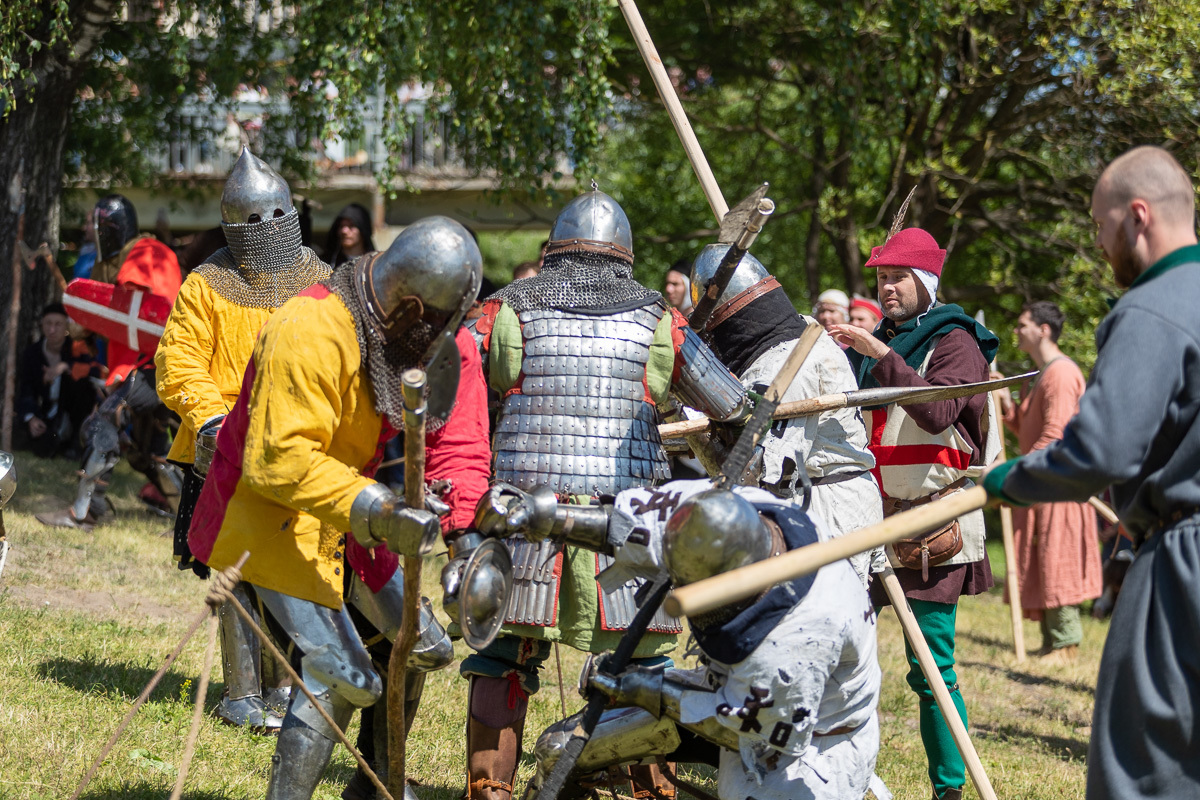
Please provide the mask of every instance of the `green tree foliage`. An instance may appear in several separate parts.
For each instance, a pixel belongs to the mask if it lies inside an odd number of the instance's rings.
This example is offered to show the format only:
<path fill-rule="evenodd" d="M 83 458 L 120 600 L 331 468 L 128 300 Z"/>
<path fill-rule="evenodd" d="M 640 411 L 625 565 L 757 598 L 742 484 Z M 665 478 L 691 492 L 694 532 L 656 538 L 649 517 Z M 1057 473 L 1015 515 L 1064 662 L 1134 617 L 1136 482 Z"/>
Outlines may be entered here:
<path fill-rule="evenodd" d="M 381 113 L 390 161 L 381 179 L 389 184 L 403 165 L 405 137 L 415 110 L 400 99 L 418 86 L 433 113 L 449 115 L 448 137 L 474 168 L 498 175 L 504 189 L 536 193 L 552 186 L 569 160 L 585 167 L 597 148 L 610 107 L 608 29 L 614 10 L 602 0 L 545 0 L 541 2 L 456 0 L 348 4 L 342 0 L 308 0 L 287 4 L 242 0 L 10 0 L 0 7 L 0 185 L 11 188 L 12 202 L 0 204 L 0 253 L 12 253 L 20 210 L 24 208 L 24 239 L 57 245 L 60 190 L 66 177 L 85 176 L 95 183 L 149 183 L 158 178 L 150 157 L 173 137 L 211 135 L 212 121 L 193 117 L 196 107 L 208 109 L 219 120 L 245 86 L 270 99 L 256 147 L 294 177 L 308 177 L 314 143 L 337 136 L 354 137 L 369 104 Z M 47 275 L 38 274 L 25 281 L 21 330 L 30 331 L 33 316 L 53 291 Z M 0 302 L 7 306 L 8 270 L 0 270 Z"/>
<path fill-rule="evenodd" d="M 1113 292 L 1108 269 L 1094 246 L 1088 208 L 1093 181 L 1105 162 L 1135 144 L 1167 145 L 1194 172 L 1198 139 L 1195 81 L 1200 24 L 1187 4 L 1059 0 L 1029 2 L 944 0 L 874 1 L 759 0 L 722 4 L 666 0 L 640 7 L 665 63 L 675 69 L 688 113 L 731 204 L 767 179 L 779 208 L 756 249 L 801 305 L 819 289 L 837 286 L 865 293 L 871 282 L 861 267 L 872 246 L 882 243 L 899 205 L 916 188 L 906 224 L 923 226 L 949 251 L 943 295 L 972 309 L 984 307 L 1008 346 L 1003 354 L 1016 357 L 1006 326 L 1028 299 L 1056 299 L 1069 314 L 1068 347 L 1090 346 L 1091 331 L 1107 309 L 1102 299 Z M 628 33 L 615 24 L 613 83 L 626 97 L 628 127 L 615 133 L 602 163 L 639 227 L 639 257 L 660 268 L 697 247 L 713 222 Z"/>

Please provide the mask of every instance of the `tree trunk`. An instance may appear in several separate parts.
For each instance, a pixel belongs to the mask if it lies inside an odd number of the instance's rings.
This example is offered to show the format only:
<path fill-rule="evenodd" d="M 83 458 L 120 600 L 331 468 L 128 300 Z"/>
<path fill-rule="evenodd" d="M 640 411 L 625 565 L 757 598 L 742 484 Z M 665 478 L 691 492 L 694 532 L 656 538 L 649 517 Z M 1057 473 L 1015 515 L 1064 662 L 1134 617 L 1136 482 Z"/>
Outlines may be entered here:
<path fill-rule="evenodd" d="M 16 87 L 14 105 L 0 122 L 0 186 L 5 192 L 0 198 L 0 287 L 0 308 L 10 307 L 12 282 L 11 268 L 19 216 L 24 211 L 24 241 L 34 249 L 44 241 L 56 252 L 59 244 L 63 157 L 73 101 L 91 53 L 111 24 L 116 11 L 116 0 L 89 0 L 72 8 L 68 40 L 36 51 L 32 56 L 27 52 L 17 53 L 19 63 L 30 65 L 34 79 Z M 23 273 L 16 353 L 31 339 L 41 310 L 57 291 L 50 271 L 42 268 Z M 30 32 L 30 38 L 47 42 L 54 3 L 41 0 L 43 22 Z M 0 354 L 7 350 L 8 341 L 0 341 Z M 4 369 L 15 370 L 16 364 L 6 364 Z M 7 338 L 0 329 L 0 338 Z"/>
<path fill-rule="evenodd" d="M 857 225 L 854 217 L 855 213 L 852 204 L 846 202 L 844 210 L 838 221 L 838 235 L 835 241 L 835 246 L 842 264 L 846 289 L 853 294 L 867 294 L 866 285 L 862 275 L 862 255 L 859 247 Z M 851 160 L 849 155 L 851 132 L 848 126 L 840 133 L 834 157 L 835 164 L 831 177 L 832 184 L 844 193 L 849 191 Z"/>
<path fill-rule="evenodd" d="M 823 126 L 817 126 L 813 136 L 813 168 L 811 186 L 811 194 L 814 205 L 811 213 L 806 240 L 804 265 L 810 305 L 815 303 L 820 291 L 820 243 L 822 227 L 820 217 L 820 202 L 825 186 L 827 177 L 825 164 L 826 154 Z"/>

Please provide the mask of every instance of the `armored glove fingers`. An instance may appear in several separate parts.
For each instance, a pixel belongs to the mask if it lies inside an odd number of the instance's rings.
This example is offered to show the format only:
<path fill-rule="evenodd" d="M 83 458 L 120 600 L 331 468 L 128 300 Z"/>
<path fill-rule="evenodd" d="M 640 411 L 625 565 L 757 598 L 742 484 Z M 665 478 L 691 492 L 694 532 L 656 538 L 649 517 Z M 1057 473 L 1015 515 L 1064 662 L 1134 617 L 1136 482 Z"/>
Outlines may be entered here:
<path fill-rule="evenodd" d="M 211 466 L 215 454 L 217 437 L 226 415 L 222 414 L 213 417 L 202 424 L 196 435 L 193 469 L 199 476 L 206 476 Z"/>
<path fill-rule="evenodd" d="M 440 532 L 440 524 L 437 515 L 425 509 L 412 509 L 382 484 L 376 483 L 362 490 L 354 500 L 351 509 L 351 532 L 359 543 L 368 548 L 383 543 L 391 552 L 410 557 L 429 554 Z"/>
<path fill-rule="evenodd" d="M 476 529 L 487 537 L 502 537 L 515 534 L 524 535 L 527 540 L 537 543 L 546 538 L 553 531 L 557 510 L 557 498 L 549 487 L 539 487 L 529 494 L 505 482 L 495 482 L 477 503 L 474 522 Z"/>

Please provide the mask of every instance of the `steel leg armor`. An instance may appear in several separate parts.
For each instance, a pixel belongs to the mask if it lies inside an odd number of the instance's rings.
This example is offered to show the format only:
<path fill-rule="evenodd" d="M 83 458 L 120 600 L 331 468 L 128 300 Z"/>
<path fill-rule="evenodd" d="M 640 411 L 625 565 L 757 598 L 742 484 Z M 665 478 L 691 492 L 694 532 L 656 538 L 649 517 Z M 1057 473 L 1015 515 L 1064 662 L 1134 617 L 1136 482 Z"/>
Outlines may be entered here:
<path fill-rule="evenodd" d="M 255 634 L 230 603 L 226 602 L 219 609 L 219 624 L 225 692 L 216 711 L 218 718 L 230 724 L 258 729 L 276 730 L 282 725 L 282 713 L 272 713 L 266 706 L 262 693 L 261 646 Z M 247 589 L 249 585 L 242 581 L 233 589 L 232 596 L 253 616 L 257 616 L 256 608 Z"/>
<path fill-rule="evenodd" d="M 658 720 L 647 711 L 637 708 L 623 708 L 605 711 L 580 756 L 575 769 L 580 776 L 596 773 L 609 767 L 672 753 L 679 747 L 681 740 L 675 721 L 665 716 Z M 524 796 L 527 800 L 533 797 L 550 774 L 582 716 L 582 712 L 550 725 L 539 737 L 533 751 L 537 764 L 535 775 L 526 788 Z M 587 781 L 573 782 L 579 794 L 571 796 L 571 782 L 561 797 L 584 796 L 587 791 L 582 785 Z"/>

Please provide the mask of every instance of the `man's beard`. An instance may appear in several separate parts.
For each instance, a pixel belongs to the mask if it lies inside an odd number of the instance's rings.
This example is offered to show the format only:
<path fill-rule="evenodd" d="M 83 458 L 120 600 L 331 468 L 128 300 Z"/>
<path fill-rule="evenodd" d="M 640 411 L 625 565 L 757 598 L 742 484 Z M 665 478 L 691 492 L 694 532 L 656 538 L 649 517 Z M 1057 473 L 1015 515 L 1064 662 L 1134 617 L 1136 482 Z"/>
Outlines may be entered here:
<path fill-rule="evenodd" d="M 1130 247 L 1124 226 L 1119 226 L 1116 232 L 1116 240 L 1112 253 L 1105 252 L 1113 271 L 1115 280 L 1119 288 L 1127 289 L 1140 275 L 1144 267 L 1134 249 Z"/>
<path fill-rule="evenodd" d="M 890 309 L 884 305 L 884 315 L 896 323 L 901 324 L 914 318 L 930 305 L 923 287 L 918 286 L 917 297 L 910 302 L 906 302 L 898 297 L 900 304 L 898 308 Z"/>

